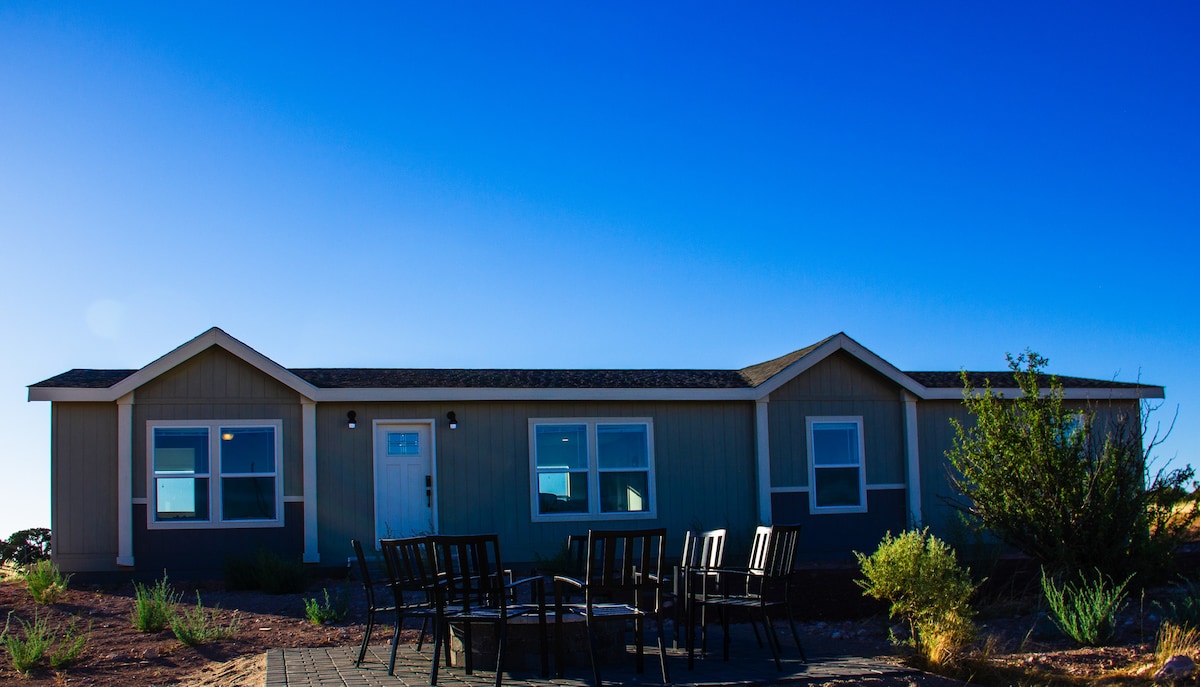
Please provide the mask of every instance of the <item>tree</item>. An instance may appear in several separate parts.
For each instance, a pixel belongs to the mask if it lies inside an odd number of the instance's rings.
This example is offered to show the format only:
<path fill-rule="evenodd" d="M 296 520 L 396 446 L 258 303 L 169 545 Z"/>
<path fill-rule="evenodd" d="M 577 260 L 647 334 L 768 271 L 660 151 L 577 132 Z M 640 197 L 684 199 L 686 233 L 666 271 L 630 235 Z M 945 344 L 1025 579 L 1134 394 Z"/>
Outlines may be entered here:
<path fill-rule="evenodd" d="M 1151 473 L 1151 452 L 1163 439 L 1157 433 L 1147 442 L 1143 432 L 1150 408 L 1113 406 L 1101 419 L 1094 404 L 1080 411 L 1065 406 L 1063 388 L 1055 376 L 1049 376 L 1049 392 L 1040 390 L 1047 359 L 1029 350 L 1017 356 L 1007 355 L 1009 367 L 1022 394 L 1010 400 L 993 391 L 989 380 L 978 394 L 963 372 L 964 404 L 976 421 L 970 428 L 952 419 L 956 434 L 953 448 L 946 453 L 952 466 L 951 482 L 963 499 L 950 502 L 981 527 L 1037 561 L 1053 574 L 1098 570 L 1119 580 L 1131 573 L 1164 572 L 1164 565 L 1197 515 L 1193 498 L 1183 488 L 1195 476 L 1191 467 Z"/>

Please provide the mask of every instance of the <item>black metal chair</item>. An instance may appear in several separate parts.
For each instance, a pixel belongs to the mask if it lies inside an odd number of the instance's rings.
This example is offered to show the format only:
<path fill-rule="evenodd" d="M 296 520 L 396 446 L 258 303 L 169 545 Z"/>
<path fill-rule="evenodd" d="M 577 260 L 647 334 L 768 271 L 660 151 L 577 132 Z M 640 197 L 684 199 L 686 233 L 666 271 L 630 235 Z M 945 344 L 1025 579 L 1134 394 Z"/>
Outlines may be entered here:
<path fill-rule="evenodd" d="M 427 625 L 432 620 L 434 624 L 435 650 L 433 658 L 434 666 L 439 658 L 436 651 L 440 613 L 438 598 L 439 583 L 432 544 L 427 536 L 399 539 L 381 539 L 380 544 L 397 613 L 390 649 L 388 675 L 394 675 L 395 663 L 401 624 L 406 617 L 420 617 L 423 621 L 418 650 L 421 646 Z"/>
<path fill-rule="evenodd" d="M 370 638 L 375 625 L 377 613 L 394 613 L 393 637 L 397 635 L 403 619 L 403 611 L 398 612 L 390 581 L 375 580 L 360 540 L 352 539 L 351 544 L 356 557 L 359 576 L 364 589 L 367 605 L 366 625 L 359 653 L 354 666 L 359 666 L 364 661 Z M 428 618 L 424 618 L 419 637 L 417 651 L 421 650 L 428 624 Z M 386 596 L 387 601 L 381 598 Z"/>
<path fill-rule="evenodd" d="M 645 620 L 655 620 L 663 683 L 670 683 L 662 615 L 663 575 L 666 529 L 653 529 L 616 531 L 589 531 L 585 571 L 582 580 L 560 575 L 554 578 L 556 587 L 556 661 L 558 677 L 563 675 L 564 647 L 562 623 L 567 612 L 585 617 L 595 687 L 600 687 L 601 679 L 597 657 L 595 626 L 596 622 L 632 620 L 636 650 L 636 668 L 638 673 L 644 672 L 644 642 Z M 582 594 L 583 603 L 565 603 L 572 594 Z"/>
<path fill-rule="evenodd" d="M 689 670 L 694 666 L 696 616 L 700 615 L 703 625 L 702 632 L 707 633 L 705 611 L 710 607 L 719 612 L 723 631 L 723 658 L 728 661 L 730 654 L 729 618 L 733 611 L 747 612 L 752 623 L 761 622 L 777 669 L 783 671 L 780 656 L 782 647 L 773 623 L 774 617 L 781 608 L 786 617 L 801 659 L 807 662 L 791 609 L 791 583 L 800 529 L 799 525 L 758 526 L 747 568 L 743 570 L 713 569 L 693 572 L 689 581 L 688 660 Z"/>
<path fill-rule="evenodd" d="M 538 619 L 542 678 L 549 678 L 549 665 L 544 582 L 540 576 L 510 581 L 501 559 L 498 535 L 484 535 L 435 535 L 430 538 L 434 547 L 438 581 L 436 605 L 439 613 L 439 621 L 434 633 L 435 654 L 430 676 L 430 685 L 436 685 L 438 666 L 437 654 L 442 645 L 447 644 L 447 655 L 449 650 L 447 634 L 451 625 L 461 625 L 466 674 L 473 674 L 471 631 L 474 624 L 494 625 L 497 636 L 497 656 L 495 670 L 495 686 L 501 687 L 508 626 L 512 619 L 536 614 Z M 519 587 L 529 587 L 528 603 L 519 603 L 515 601 Z"/>
<path fill-rule="evenodd" d="M 671 577 L 670 584 L 673 601 L 674 637 L 674 647 L 678 648 L 681 629 L 689 615 L 687 586 L 695 574 L 704 574 L 710 570 L 718 569 L 722 566 L 727 535 L 727 530 L 722 528 L 698 533 L 688 531 L 685 535 L 683 554 Z"/>

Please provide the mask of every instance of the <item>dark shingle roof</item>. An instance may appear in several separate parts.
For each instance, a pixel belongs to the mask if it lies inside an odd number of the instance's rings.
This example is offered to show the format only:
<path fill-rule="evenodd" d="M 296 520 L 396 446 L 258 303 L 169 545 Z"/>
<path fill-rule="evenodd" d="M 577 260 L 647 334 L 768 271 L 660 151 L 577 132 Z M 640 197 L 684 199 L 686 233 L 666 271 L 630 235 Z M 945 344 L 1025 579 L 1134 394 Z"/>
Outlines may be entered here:
<path fill-rule="evenodd" d="M 962 388 L 963 382 L 960 372 L 930 371 L 905 372 L 910 377 L 927 388 Z M 1019 388 L 1011 371 L 972 372 L 967 371 L 967 379 L 974 388 L 982 389 L 989 380 L 992 387 L 1010 389 Z M 1144 384 L 1121 382 L 1066 376 L 1058 376 L 1057 380 L 1064 388 L 1097 389 L 1130 388 L 1139 388 L 1149 386 Z M 1039 375 L 1039 387 L 1047 389 L 1050 385 L 1051 375 Z"/>
<path fill-rule="evenodd" d="M 391 369 L 369 368 L 297 368 L 289 371 L 318 388 L 532 388 L 539 389 L 562 388 L 679 388 L 712 389 L 743 388 L 748 385 L 737 371 L 712 370 L 547 370 L 525 369 L 510 370 L 494 369 Z"/>
<path fill-rule="evenodd" d="M 63 388 L 105 388 L 113 386 L 138 371 L 136 370 L 107 370 L 85 369 L 73 369 L 32 385 L 32 387 Z"/>

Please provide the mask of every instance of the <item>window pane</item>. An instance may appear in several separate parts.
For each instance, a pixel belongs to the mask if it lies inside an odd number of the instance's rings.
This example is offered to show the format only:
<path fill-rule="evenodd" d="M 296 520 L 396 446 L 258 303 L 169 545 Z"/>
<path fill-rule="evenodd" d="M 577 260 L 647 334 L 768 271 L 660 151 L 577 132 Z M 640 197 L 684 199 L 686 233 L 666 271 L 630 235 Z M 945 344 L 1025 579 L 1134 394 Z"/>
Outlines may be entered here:
<path fill-rule="evenodd" d="M 625 468 L 648 468 L 648 443 L 646 425 L 597 425 L 597 436 L 598 464 L 600 469 Z"/>
<path fill-rule="evenodd" d="M 156 483 L 156 520 L 192 520 L 205 521 L 209 519 L 208 487 L 208 478 L 157 478 Z"/>
<path fill-rule="evenodd" d="M 154 471 L 159 473 L 178 474 L 207 474 L 209 470 L 209 455 L 208 428 L 154 428 Z"/>
<path fill-rule="evenodd" d="M 536 454 L 537 468 L 584 469 L 588 468 L 586 425 L 540 425 L 535 428 Z"/>
<path fill-rule="evenodd" d="M 251 478 L 223 478 L 221 482 L 222 492 L 221 503 L 223 520 L 275 519 L 276 515 L 275 500 L 275 477 L 253 477 Z"/>
<path fill-rule="evenodd" d="M 220 445 L 221 469 L 222 473 L 275 473 L 275 431 L 273 427 L 239 427 L 237 428 L 220 428 L 221 441 Z"/>
<path fill-rule="evenodd" d="M 389 432 L 387 435 L 387 449 L 388 455 L 399 456 L 411 456 L 420 454 L 419 437 L 419 432 Z"/>
<path fill-rule="evenodd" d="M 607 472 L 600 475 L 601 508 L 602 512 L 645 512 L 649 510 L 648 472 Z"/>
<path fill-rule="evenodd" d="M 538 514 L 553 513 L 588 513 L 588 474 L 584 472 L 544 472 L 538 474 Z"/>
<path fill-rule="evenodd" d="M 812 427 L 812 433 L 814 456 L 814 465 L 859 465 L 858 428 L 855 423 L 814 423 Z"/>
<path fill-rule="evenodd" d="M 861 506 L 860 494 L 859 468 L 823 468 L 815 471 L 816 487 L 816 507 Z"/>

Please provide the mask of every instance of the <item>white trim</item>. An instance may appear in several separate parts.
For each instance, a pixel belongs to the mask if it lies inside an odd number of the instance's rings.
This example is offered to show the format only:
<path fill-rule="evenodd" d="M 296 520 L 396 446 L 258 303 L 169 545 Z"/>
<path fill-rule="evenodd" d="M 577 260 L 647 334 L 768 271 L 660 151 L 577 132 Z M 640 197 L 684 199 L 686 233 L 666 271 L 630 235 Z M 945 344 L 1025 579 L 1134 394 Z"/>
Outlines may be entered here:
<path fill-rule="evenodd" d="M 920 527 L 924 520 L 922 508 L 920 462 L 918 427 L 918 418 L 917 399 L 910 394 L 904 393 L 904 400 L 906 477 L 909 487 L 907 502 L 908 515 L 907 517 L 909 526 L 914 529 Z"/>
<path fill-rule="evenodd" d="M 900 483 L 882 483 L 878 484 L 869 484 L 865 485 L 865 489 L 868 491 L 897 490 L 902 490 L 907 488 L 907 485 Z"/>
<path fill-rule="evenodd" d="M 845 351 L 905 389 L 919 396 L 926 392 L 926 388 L 886 361 L 843 333 L 838 333 L 755 388 L 760 397 L 765 397 L 838 351 Z"/>
<path fill-rule="evenodd" d="M 149 505 L 149 499 L 145 497 L 135 497 L 130 500 L 135 505 Z"/>
<path fill-rule="evenodd" d="M 528 418 L 530 512 L 531 522 L 568 522 L 642 520 L 658 518 L 658 503 L 656 481 L 656 462 L 653 417 L 554 417 L 554 418 Z M 549 425 L 584 425 L 587 437 L 588 477 L 588 513 L 560 513 L 542 514 L 538 513 L 539 489 L 536 449 L 536 427 Z M 649 504 L 647 511 L 621 512 L 602 512 L 600 494 L 600 471 L 597 462 L 597 426 L 614 425 L 644 425 L 646 429 L 647 453 L 647 484 Z"/>
<path fill-rule="evenodd" d="M 317 486 L 317 433 L 316 404 L 305 398 L 302 402 L 302 465 L 303 497 L 304 548 L 302 559 L 303 563 L 320 563 L 320 557 L 318 535 Z M 285 497 L 285 503 L 291 497 Z"/>
<path fill-rule="evenodd" d="M 771 483 L 769 427 L 769 402 L 764 399 L 756 402 L 756 424 L 757 492 L 759 522 L 765 524 L 772 523 Z"/>
<path fill-rule="evenodd" d="M 117 566 L 134 566 L 133 541 L 133 517 L 132 508 L 134 501 L 132 496 L 133 478 L 133 414 L 134 394 L 130 392 L 117 400 L 117 496 L 118 516 L 117 521 L 118 555 L 116 561 Z"/>
<path fill-rule="evenodd" d="M 301 496 L 290 495 L 286 495 L 282 498 L 284 503 L 305 503 L 305 497 Z M 302 561 L 305 562 L 319 562 L 317 561 Z"/>
<path fill-rule="evenodd" d="M 809 491 L 809 487 L 805 486 L 788 486 L 784 487 L 771 487 L 771 494 L 782 493 L 806 493 Z"/>
<path fill-rule="evenodd" d="M 1093 401 L 1159 399 L 1165 398 L 1164 387 L 1148 385 L 1134 388 L 1063 388 L 1063 399 L 1068 400 L 1089 400 Z M 920 397 L 925 400 L 963 400 L 963 388 L 930 388 Z M 1025 395 L 1022 390 L 1015 388 L 992 388 L 993 394 L 1002 395 L 1007 399 L 1014 399 Z M 1050 388 L 1040 388 L 1040 395 L 1049 395 Z M 984 392 L 983 388 L 975 388 L 975 396 L 981 396 Z"/>
<path fill-rule="evenodd" d="M 899 490 L 906 489 L 907 485 L 900 483 L 883 483 L 879 484 L 869 484 L 865 485 L 866 491 Z M 810 487 L 806 486 L 789 486 L 785 487 L 771 487 L 771 494 L 780 493 L 806 493 L 810 491 Z"/>
<path fill-rule="evenodd" d="M 184 420 L 151 420 L 146 422 L 146 458 L 147 530 L 229 529 L 272 528 L 284 527 L 285 523 L 283 508 L 284 455 L 283 448 L 283 424 L 281 419 L 244 420 L 240 419 L 188 419 Z M 221 480 L 224 475 L 220 470 L 219 431 L 223 427 L 274 427 L 275 455 L 275 469 L 274 473 L 276 518 L 267 520 L 237 520 L 225 521 L 221 519 Z M 157 511 L 154 462 L 154 429 L 159 428 L 183 428 L 202 427 L 209 429 L 209 471 L 206 478 L 209 482 L 209 519 L 202 521 L 159 521 L 154 518 Z"/>
<path fill-rule="evenodd" d="M 865 438 L 862 416 L 806 416 L 805 421 L 809 486 L 809 511 L 812 515 L 858 513 L 865 513 L 868 509 L 866 479 Z M 858 462 L 856 466 L 859 472 L 859 496 L 860 504 L 856 506 L 834 506 L 818 507 L 816 500 L 816 476 L 817 470 L 813 442 L 813 424 L 832 424 L 834 423 L 851 423 L 857 427 Z"/>

